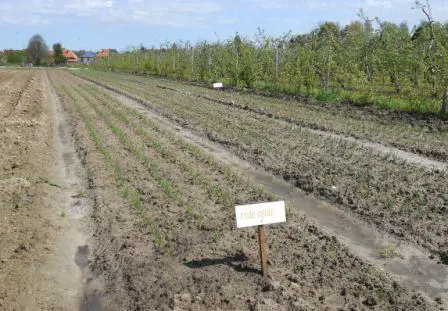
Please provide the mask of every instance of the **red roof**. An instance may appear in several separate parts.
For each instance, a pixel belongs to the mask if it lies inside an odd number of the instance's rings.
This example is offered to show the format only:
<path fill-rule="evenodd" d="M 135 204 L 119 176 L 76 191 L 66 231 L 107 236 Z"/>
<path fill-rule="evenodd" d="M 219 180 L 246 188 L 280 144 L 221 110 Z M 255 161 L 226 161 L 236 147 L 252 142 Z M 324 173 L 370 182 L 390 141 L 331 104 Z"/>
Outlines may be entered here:
<path fill-rule="evenodd" d="M 11 49 L 7 50 L 5 49 L 3 52 L 4 55 L 12 54 L 20 52 L 22 52 L 25 50 L 15 50 Z"/>
<path fill-rule="evenodd" d="M 109 56 L 109 49 L 102 49 L 100 53 L 99 52 L 98 57 L 103 58 L 105 58 Z"/>
<path fill-rule="evenodd" d="M 72 60 L 77 61 L 78 59 L 77 55 L 73 52 L 69 50 L 65 49 L 64 48 L 63 53 L 64 57 L 68 60 Z"/>

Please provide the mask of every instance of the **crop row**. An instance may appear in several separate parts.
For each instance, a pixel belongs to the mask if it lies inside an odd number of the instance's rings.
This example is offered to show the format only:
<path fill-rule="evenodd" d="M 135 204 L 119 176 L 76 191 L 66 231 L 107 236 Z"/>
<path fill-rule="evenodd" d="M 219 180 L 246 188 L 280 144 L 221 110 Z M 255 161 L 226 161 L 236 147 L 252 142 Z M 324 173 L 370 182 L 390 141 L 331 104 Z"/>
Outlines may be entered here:
<path fill-rule="evenodd" d="M 260 276 L 250 273 L 258 262 L 251 259 L 257 251 L 254 232 L 249 229 L 234 231 L 233 208 L 230 204 L 274 199 L 254 183 L 244 178 L 187 142 L 135 110 L 124 106 L 116 99 L 100 89 L 85 85 L 75 86 L 68 76 L 63 76 L 66 86 L 60 89 L 61 96 L 74 104 L 98 151 L 102 153 L 104 161 L 114 173 L 117 189 L 132 202 L 149 223 L 154 241 L 166 255 L 164 262 L 180 262 L 186 259 L 193 259 L 197 262 L 219 256 L 229 258 L 243 245 L 245 249 L 239 257 L 248 262 L 233 269 L 231 264 L 225 269 L 217 268 L 220 272 L 219 276 L 205 268 L 196 273 L 196 279 L 191 279 L 190 271 L 176 270 L 185 274 L 185 281 L 192 280 L 187 286 L 193 295 L 210 294 L 209 302 L 226 309 L 239 301 L 228 300 L 226 289 L 229 282 L 243 285 L 244 290 L 239 293 L 245 303 L 251 303 L 245 298 L 254 297 L 259 290 L 252 285 L 261 282 Z M 418 295 L 414 296 L 369 265 L 352 255 L 333 238 L 326 236 L 300 215 L 291 214 L 287 224 L 273 227 L 269 230 L 271 260 L 279 266 L 271 271 L 276 278 L 287 282 L 300 282 L 300 291 L 292 291 L 284 287 L 275 292 L 261 294 L 273 297 L 284 306 L 289 306 L 301 296 L 302 304 L 322 305 L 328 297 L 339 297 L 337 304 L 357 309 L 373 300 L 378 307 L 388 308 L 419 305 L 424 309 L 429 307 Z M 164 286 L 152 288 L 157 293 L 162 293 L 165 286 L 176 286 L 169 275 L 161 275 Z M 206 213 L 202 223 L 194 214 L 201 211 Z M 227 193 L 232 198 L 221 197 L 216 193 Z M 219 186 L 219 192 L 210 191 L 215 185 Z M 165 187 L 161 180 L 168 182 L 169 188 Z M 204 283 L 197 283 L 198 274 Z M 150 295 L 142 291 L 140 295 Z"/>
<path fill-rule="evenodd" d="M 148 105 L 184 125 L 201 132 L 209 138 L 226 146 L 239 156 L 265 168 L 291 182 L 298 187 L 334 202 L 340 206 L 353 211 L 363 219 L 374 224 L 380 228 L 403 238 L 414 241 L 435 252 L 445 252 L 448 246 L 445 238 L 448 233 L 445 224 L 448 202 L 447 172 L 431 171 L 404 163 L 391 155 L 378 155 L 356 143 L 322 136 L 292 124 L 283 123 L 262 115 L 230 106 L 219 105 L 201 97 L 186 96 L 182 93 L 159 88 L 155 85 L 146 84 L 142 85 L 132 81 L 117 81 L 111 84 L 148 100 Z"/>
<path fill-rule="evenodd" d="M 291 101 L 273 98 L 268 98 L 242 92 L 218 92 L 204 88 L 160 79 L 152 79 L 94 71 L 82 72 L 82 76 L 88 76 L 118 86 L 123 86 L 123 83 L 132 83 L 141 88 L 148 87 L 153 88 L 159 85 L 169 88 L 173 91 L 184 91 L 185 96 L 201 97 L 216 102 L 222 102 L 231 103 L 244 109 L 250 109 L 306 127 L 314 128 L 394 146 L 401 149 L 426 155 L 437 159 L 448 160 L 448 123 L 441 120 L 427 123 L 405 118 L 392 119 L 386 115 L 378 115 L 343 105 L 326 105 L 312 104 L 301 101 Z"/>

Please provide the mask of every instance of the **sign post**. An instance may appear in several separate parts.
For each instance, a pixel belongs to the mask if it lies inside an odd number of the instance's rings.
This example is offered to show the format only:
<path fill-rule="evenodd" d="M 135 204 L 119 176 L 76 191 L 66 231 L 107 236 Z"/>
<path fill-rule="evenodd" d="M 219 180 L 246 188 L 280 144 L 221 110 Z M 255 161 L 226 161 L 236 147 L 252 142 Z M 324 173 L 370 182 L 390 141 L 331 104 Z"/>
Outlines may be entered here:
<path fill-rule="evenodd" d="M 266 236 L 264 228 L 264 225 L 276 223 L 285 222 L 286 220 L 285 206 L 284 201 L 279 201 L 277 202 L 262 203 L 256 204 L 235 206 L 235 212 L 236 216 L 237 228 L 249 227 L 254 226 L 258 226 L 258 235 L 260 259 L 263 277 L 267 277 L 268 273 L 268 262 L 267 255 Z"/>
<path fill-rule="evenodd" d="M 213 83 L 213 88 L 215 89 L 219 89 L 223 88 L 223 83 L 219 82 L 217 83 Z"/>
<path fill-rule="evenodd" d="M 263 277 L 267 277 L 268 273 L 268 262 L 267 258 L 266 241 L 266 236 L 265 232 L 264 227 L 263 225 L 259 225 L 258 228 L 259 248 L 260 257 Z"/>

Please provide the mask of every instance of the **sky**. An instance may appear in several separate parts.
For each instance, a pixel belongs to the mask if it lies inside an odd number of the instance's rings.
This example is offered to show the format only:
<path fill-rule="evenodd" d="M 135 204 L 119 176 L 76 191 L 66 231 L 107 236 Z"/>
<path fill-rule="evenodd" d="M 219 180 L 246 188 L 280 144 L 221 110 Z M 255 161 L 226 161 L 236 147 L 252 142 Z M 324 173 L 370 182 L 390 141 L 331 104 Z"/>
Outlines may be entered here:
<path fill-rule="evenodd" d="M 104 48 L 127 49 L 142 44 L 147 47 L 151 47 L 178 40 L 194 42 L 201 40 L 215 41 L 228 39 L 237 33 L 252 38 L 259 28 L 264 29 L 266 34 L 276 36 L 289 32 L 296 34 L 308 32 L 324 21 L 334 21 L 343 25 L 359 19 L 358 12 L 362 8 L 366 16 L 398 23 L 405 21 L 411 26 L 419 23 L 424 17 L 421 11 L 413 9 L 416 0 L 249 0 L 184 0 L 45 0 L 0 0 L 0 50 L 8 48 L 19 49 L 25 48 L 31 35 L 40 33 L 50 47 L 54 42 L 61 42 L 64 47 L 75 50 L 85 49 L 94 51 Z M 448 20 L 448 0 L 430 0 L 434 19 L 443 22 Z"/>

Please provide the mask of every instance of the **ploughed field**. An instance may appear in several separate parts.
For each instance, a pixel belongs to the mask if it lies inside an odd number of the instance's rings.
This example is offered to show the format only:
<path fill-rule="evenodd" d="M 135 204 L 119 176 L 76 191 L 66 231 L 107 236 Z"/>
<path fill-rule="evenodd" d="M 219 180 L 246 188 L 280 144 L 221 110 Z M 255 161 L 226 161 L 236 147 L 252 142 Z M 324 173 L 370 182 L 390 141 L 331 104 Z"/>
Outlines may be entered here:
<path fill-rule="evenodd" d="M 237 155 L 289 181 L 297 187 L 333 203 L 340 208 L 353 214 L 383 231 L 426 248 L 443 261 L 448 261 L 448 173 L 447 169 L 448 141 L 448 122 L 431 117 L 419 118 L 407 115 L 385 115 L 381 112 L 371 113 L 343 105 L 339 106 L 317 104 L 268 98 L 244 93 L 221 92 L 165 80 L 91 71 L 79 71 L 80 75 L 127 94 L 132 94 L 146 100 L 145 104 L 158 111 L 165 116 L 223 145 Z M 439 159 L 437 169 L 409 160 L 415 155 L 425 160 Z M 399 157 L 394 153 L 382 152 L 381 146 L 416 152 Z M 369 146 L 372 142 L 377 144 L 373 147 Z"/>
<path fill-rule="evenodd" d="M 55 143 L 51 133 L 60 115 L 53 113 L 45 95 L 52 89 L 67 121 L 67 128 L 84 171 L 86 190 L 75 195 L 91 200 L 92 207 L 84 221 L 88 224 L 89 244 L 93 250 L 88 262 L 89 277 L 81 280 L 79 310 L 325 310 L 443 310 L 444 301 L 427 297 L 407 287 L 356 255 L 335 236 L 328 235 L 299 210 L 287 208 L 287 223 L 267 227 L 270 265 L 269 280 L 260 276 L 257 237 L 254 228 L 235 229 L 234 205 L 282 199 L 236 168 L 227 165 L 162 122 L 123 102 L 123 96 L 62 70 L 0 71 L 0 147 L 2 151 L 0 185 L 9 191 L 0 192 L 1 213 L 0 246 L 0 311 L 23 307 L 23 300 L 35 262 L 45 260 L 41 253 L 52 253 L 45 246 L 44 240 L 52 238 L 44 213 L 46 196 L 54 195 L 47 189 L 62 188 L 47 180 L 43 171 L 52 164 L 49 154 Z M 354 215 L 406 241 L 416 242 L 433 254 L 435 261 L 443 261 L 448 246 L 446 221 L 448 196 L 447 173 L 375 151 L 357 142 L 312 131 L 318 125 L 320 130 L 387 144 L 438 160 L 443 164 L 446 159 L 446 123 L 439 120 L 413 120 L 390 118 L 384 123 L 379 115 L 366 116 L 349 108 L 316 106 L 237 93 L 224 93 L 167 81 L 83 70 L 76 73 L 144 102 L 148 109 L 222 146 L 231 153 L 289 181 L 295 186 L 332 203 L 340 209 L 353 211 Z M 50 286 L 45 286 L 47 300 L 52 298 Z M 92 279 L 103 285 L 92 290 Z M 58 303 L 43 306 L 59 309 Z M 411 137 L 401 133 L 405 128 Z"/>

